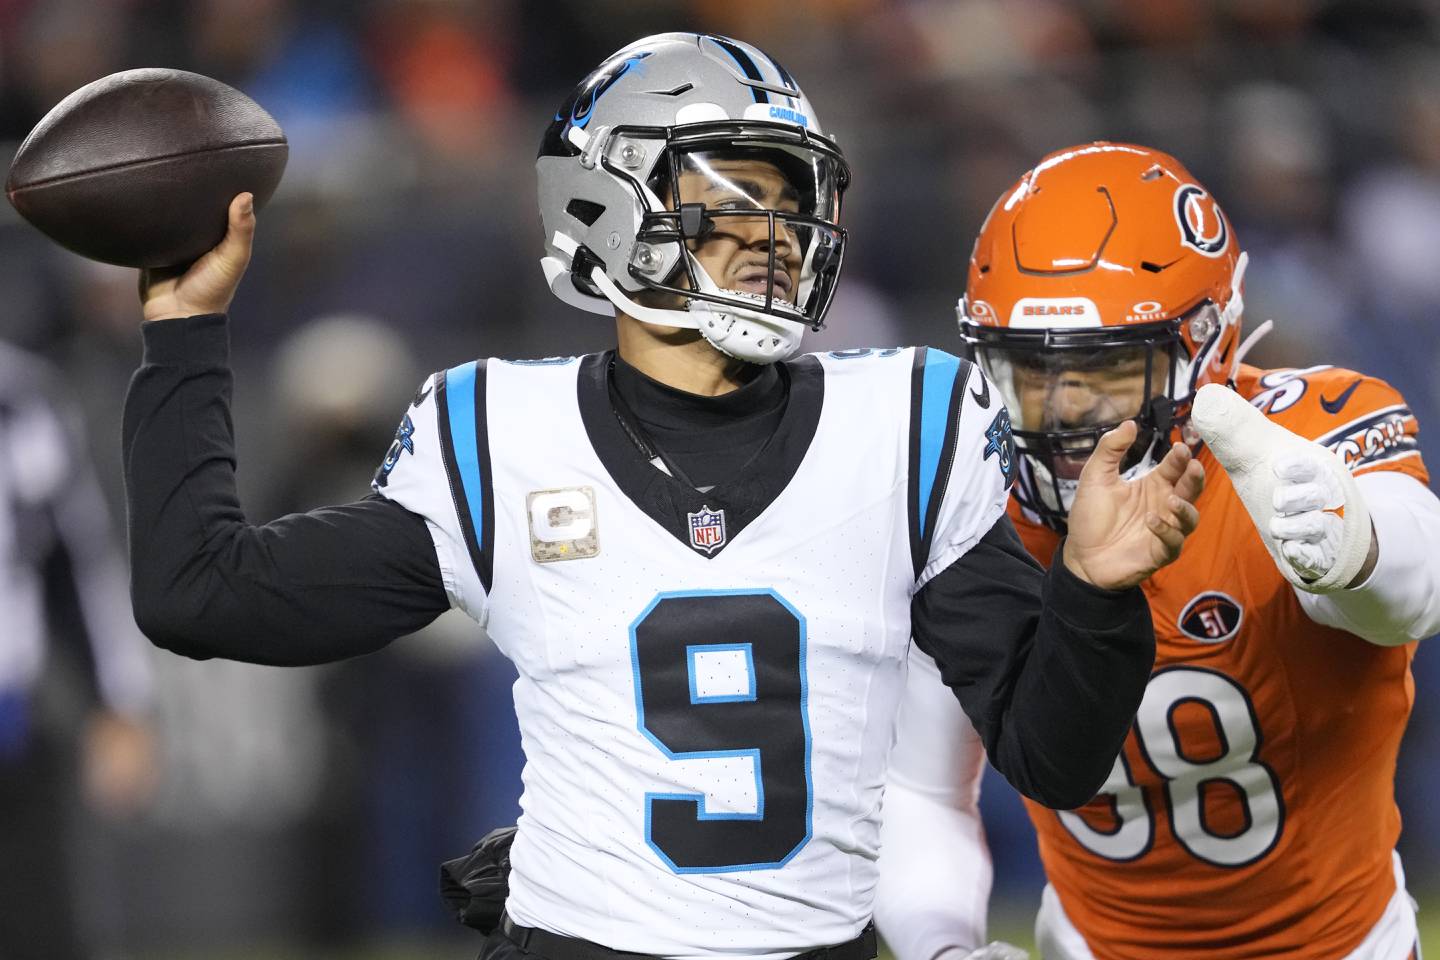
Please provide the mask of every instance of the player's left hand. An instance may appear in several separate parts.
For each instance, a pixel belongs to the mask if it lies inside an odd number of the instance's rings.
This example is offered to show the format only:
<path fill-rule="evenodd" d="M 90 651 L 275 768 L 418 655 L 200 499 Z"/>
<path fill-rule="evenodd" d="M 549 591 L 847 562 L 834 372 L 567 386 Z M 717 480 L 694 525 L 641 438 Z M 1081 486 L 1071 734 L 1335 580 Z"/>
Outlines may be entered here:
<path fill-rule="evenodd" d="M 1335 476 L 1317 454 L 1292 453 L 1278 457 L 1273 465 L 1276 485 L 1273 494 L 1274 515 L 1269 522 L 1269 530 L 1283 558 L 1306 583 L 1317 582 L 1334 568 L 1340 556 L 1345 523 L 1337 510 L 1346 503 L 1345 491 Z M 1372 526 L 1371 541 L 1366 561 L 1349 585 L 1363 581 L 1374 567 L 1379 554 Z"/>
<path fill-rule="evenodd" d="M 1179 555 L 1184 539 L 1195 529 L 1200 516 L 1194 504 L 1204 486 L 1204 472 L 1185 445 L 1177 442 L 1155 468 L 1135 480 L 1124 480 L 1119 473 L 1120 464 L 1138 434 L 1138 425 L 1129 420 L 1102 436 L 1082 472 L 1069 516 L 1069 532 L 1063 548 L 1063 561 L 1072 573 L 1095 586 L 1114 590 L 1136 586 Z"/>
<path fill-rule="evenodd" d="M 1292 584 L 1307 592 L 1326 593 L 1356 585 L 1368 577 L 1378 559 L 1378 549 L 1365 500 L 1348 468 L 1333 452 L 1282 427 L 1230 389 L 1213 383 L 1200 388 L 1193 407 L 1192 424 L 1230 478 L 1280 571 Z"/>

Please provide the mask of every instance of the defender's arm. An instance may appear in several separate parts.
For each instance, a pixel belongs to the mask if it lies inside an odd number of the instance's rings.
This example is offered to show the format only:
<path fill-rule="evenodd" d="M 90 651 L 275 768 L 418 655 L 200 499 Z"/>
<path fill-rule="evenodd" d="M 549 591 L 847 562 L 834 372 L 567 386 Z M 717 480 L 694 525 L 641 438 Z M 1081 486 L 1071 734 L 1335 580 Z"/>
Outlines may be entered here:
<path fill-rule="evenodd" d="M 978 806 L 985 756 L 982 744 L 955 697 L 945 688 L 933 659 L 912 647 L 905 695 L 899 712 L 887 780 L 881 836 L 880 877 L 875 908 L 876 925 L 898 960 L 932 960 L 951 949 L 962 955 L 985 941 L 987 908 L 993 873 Z"/>
<path fill-rule="evenodd" d="M 1047 574 L 1027 553 L 1008 517 L 1002 516 L 971 550 L 924 585 L 912 603 L 912 627 L 916 643 L 935 659 L 945 683 L 951 687 L 977 730 L 995 767 L 1024 795 L 1053 808 L 1072 808 L 1087 802 L 1101 787 L 1129 730 L 1154 662 L 1155 642 L 1149 606 L 1138 587 L 1119 591 L 1103 590 L 1081 581 L 1057 558 Z"/>
<path fill-rule="evenodd" d="M 1440 499 L 1414 477 L 1394 471 L 1376 471 L 1355 477 L 1355 483 L 1367 501 L 1376 549 L 1373 567 L 1359 584 L 1322 595 L 1296 589 L 1296 593 L 1307 615 L 1316 622 L 1351 632 L 1373 643 L 1390 647 L 1440 634 L 1440 553 L 1434 546 L 1440 539 Z"/>

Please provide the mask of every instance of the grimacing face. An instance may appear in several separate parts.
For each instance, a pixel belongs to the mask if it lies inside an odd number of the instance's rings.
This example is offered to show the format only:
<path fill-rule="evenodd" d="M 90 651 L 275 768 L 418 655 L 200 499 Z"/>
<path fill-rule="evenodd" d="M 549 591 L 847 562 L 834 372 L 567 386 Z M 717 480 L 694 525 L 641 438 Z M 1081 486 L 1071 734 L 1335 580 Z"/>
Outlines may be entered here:
<path fill-rule="evenodd" d="M 769 221 L 763 210 L 799 213 L 800 193 L 775 163 L 756 158 L 724 158 L 711 154 L 688 154 L 684 160 L 677 185 L 680 203 L 703 203 L 708 211 L 761 211 L 755 216 L 720 216 L 711 219 L 712 229 L 702 238 L 686 242 L 692 254 L 719 288 L 765 297 L 771 277 L 771 245 Z M 802 257 L 794 228 L 777 219 L 774 240 L 774 299 L 794 304 Z"/>
<path fill-rule="evenodd" d="M 1067 357 L 1060 353 L 1034 355 L 1033 362 L 1016 361 L 1013 368 L 1013 382 L 1019 405 L 1017 428 L 1036 431 L 1064 431 L 1115 424 L 1138 415 L 1149 398 L 1146 394 L 1146 349 L 1142 346 L 1099 351 L 1082 358 Z M 1054 466 L 1060 479 L 1077 479 L 1091 451 L 1087 449 L 1070 457 L 1056 456 Z M 1150 397 L 1163 393 L 1165 385 L 1164 371 L 1157 371 L 1152 380 Z"/>

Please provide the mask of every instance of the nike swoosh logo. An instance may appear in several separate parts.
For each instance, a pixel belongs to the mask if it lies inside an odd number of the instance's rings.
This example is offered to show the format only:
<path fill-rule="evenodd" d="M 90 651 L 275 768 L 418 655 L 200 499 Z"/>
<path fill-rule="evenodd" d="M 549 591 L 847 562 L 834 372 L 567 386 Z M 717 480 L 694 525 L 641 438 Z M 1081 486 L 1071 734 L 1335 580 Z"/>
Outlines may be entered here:
<path fill-rule="evenodd" d="M 982 409 L 988 409 L 990 405 L 990 393 L 987 379 L 981 374 L 981 392 L 976 392 L 972 387 L 970 393 Z"/>
<path fill-rule="evenodd" d="M 1338 414 L 1346 404 L 1351 396 L 1361 383 L 1362 379 L 1357 377 L 1339 396 L 1332 400 L 1326 398 L 1322 395 L 1320 401 L 1322 406 L 1327 413 Z"/>
<path fill-rule="evenodd" d="M 412 401 L 412 407 L 419 407 L 432 392 L 433 387 L 427 382 L 422 388 L 418 390 Z"/>

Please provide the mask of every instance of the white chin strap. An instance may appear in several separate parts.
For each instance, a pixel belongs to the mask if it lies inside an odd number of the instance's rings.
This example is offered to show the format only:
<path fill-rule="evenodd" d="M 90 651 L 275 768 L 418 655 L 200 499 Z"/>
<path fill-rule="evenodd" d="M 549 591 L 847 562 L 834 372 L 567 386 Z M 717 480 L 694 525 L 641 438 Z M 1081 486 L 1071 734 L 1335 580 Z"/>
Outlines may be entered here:
<path fill-rule="evenodd" d="M 593 267 L 590 279 L 612 304 L 637 320 L 655 325 L 698 330 L 711 345 L 726 355 L 751 363 L 768 364 L 786 359 L 799 347 L 804 331 L 804 324 L 736 306 L 695 299 L 687 300 L 686 309 L 678 310 L 648 307 L 635 302 L 608 277 L 600 265 Z M 704 270 L 695 264 L 701 292 L 737 297 L 753 297 L 762 304 L 765 298 L 737 291 L 721 291 Z"/>
<path fill-rule="evenodd" d="M 1176 370 L 1177 392 L 1183 388 L 1184 393 L 1174 398 L 1177 405 L 1193 401 L 1197 388 L 1197 381 L 1210 364 L 1223 339 L 1222 335 L 1228 327 L 1239 324 L 1243 315 L 1244 305 L 1241 287 L 1248 264 L 1248 252 L 1243 251 L 1239 254 L 1232 278 L 1230 297 L 1220 314 L 1217 329 L 1193 359 L 1181 360 Z M 1245 352 L 1270 330 L 1268 325 L 1262 325 L 1234 353 L 1224 374 L 1226 380 L 1233 383 Z M 1195 443 L 1196 439 L 1187 422 L 1182 428 L 1182 435 L 1186 443 Z"/>
<path fill-rule="evenodd" d="M 1232 277 L 1230 298 L 1221 314 L 1220 330 L 1232 324 L 1239 326 L 1244 308 L 1242 289 L 1243 279 L 1248 266 L 1248 251 L 1240 251 Z M 1246 347 L 1242 346 L 1232 357 L 1227 379 L 1233 382 L 1238 372 L 1242 356 Z M 1258 338 L 1247 342 L 1251 347 Z M 1265 334 L 1257 331 L 1261 337 Z"/>

